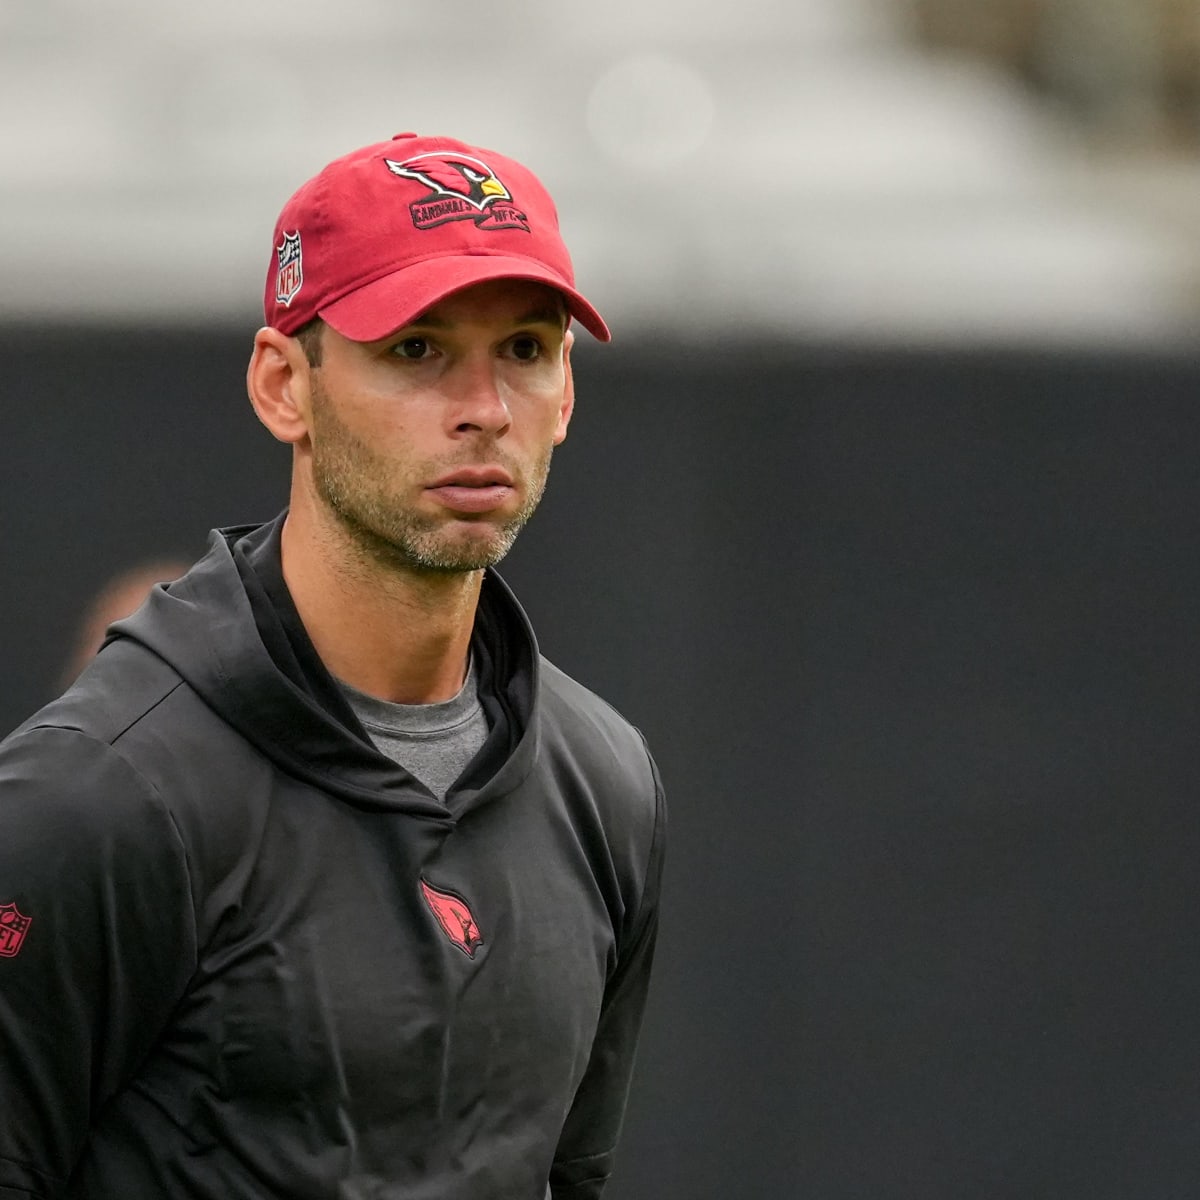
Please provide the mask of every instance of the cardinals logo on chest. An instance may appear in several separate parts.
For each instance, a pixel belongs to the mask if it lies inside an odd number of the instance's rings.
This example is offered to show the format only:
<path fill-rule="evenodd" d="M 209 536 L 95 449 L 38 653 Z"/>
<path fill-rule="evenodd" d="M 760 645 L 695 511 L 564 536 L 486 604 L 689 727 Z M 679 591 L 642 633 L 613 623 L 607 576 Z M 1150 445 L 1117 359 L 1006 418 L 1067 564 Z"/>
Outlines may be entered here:
<path fill-rule="evenodd" d="M 526 214 L 517 207 L 509 190 L 483 160 L 463 155 L 429 153 L 402 161 L 384 160 L 388 169 L 396 176 L 418 182 L 430 191 L 409 204 L 415 228 L 423 230 L 431 229 L 452 221 L 471 220 L 481 230 L 516 229 L 529 231 Z"/>
<path fill-rule="evenodd" d="M 433 887 L 423 877 L 420 881 L 421 891 L 427 905 L 443 931 L 452 944 L 472 959 L 484 939 L 469 906 L 463 898 L 453 893 Z"/>

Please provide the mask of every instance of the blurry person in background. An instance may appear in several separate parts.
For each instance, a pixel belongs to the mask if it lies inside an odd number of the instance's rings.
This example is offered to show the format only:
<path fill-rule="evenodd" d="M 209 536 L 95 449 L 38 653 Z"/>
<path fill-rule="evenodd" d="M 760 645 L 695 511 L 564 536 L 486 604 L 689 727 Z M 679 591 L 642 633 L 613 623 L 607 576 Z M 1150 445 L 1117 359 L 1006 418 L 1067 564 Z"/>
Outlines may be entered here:
<path fill-rule="evenodd" d="M 72 687 L 0 746 L 0 1197 L 102 1200 L 595 1200 L 609 1177 L 626 1103 L 657 931 L 666 812 L 657 773 L 640 733 L 599 698 L 542 658 L 524 612 L 495 569 L 537 506 L 575 404 L 570 352 L 577 324 L 607 342 L 606 323 L 577 290 L 552 199 L 527 168 L 492 151 L 409 133 L 338 158 L 296 192 L 275 224 L 265 295 L 265 326 L 256 334 L 246 382 L 258 418 L 292 453 L 288 506 L 273 522 L 214 531 L 207 556 L 118 625 Z"/>
<path fill-rule="evenodd" d="M 153 585 L 173 581 L 184 574 L 190 563 L 163 558 L 133 565 L 111 578 L 82 613 L 70 654 L 60 674 L 59 683 L 60 690 L 70 686 L 99 650 L 109 625 L 130 615 L 145 601 Z"/>

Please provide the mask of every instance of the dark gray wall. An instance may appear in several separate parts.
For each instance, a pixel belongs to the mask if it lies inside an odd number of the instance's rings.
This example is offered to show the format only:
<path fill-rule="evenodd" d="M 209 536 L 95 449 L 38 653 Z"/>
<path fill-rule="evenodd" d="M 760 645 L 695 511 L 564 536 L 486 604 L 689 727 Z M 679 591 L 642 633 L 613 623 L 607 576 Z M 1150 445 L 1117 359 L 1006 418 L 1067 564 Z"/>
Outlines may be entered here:
<path fill-rule="evenodd" d="M 1058 1197 L 1097 1200 L 1193 1195 L 1200 1172 L 1200 815 L 1197 792 L 1200 641 L 1193 631 L 1200 521 L 1200 360 L 818 351 L 750 346 L 740 337 L 702 352 L 646 347 L 579 354 L 580 409 L 541 512 L 506 565 L 551 657 L 613 701 L 648 733 L 670 791 L 673 833 L 660 965 L 613 1199 Z M 241 393 L 247 336 L 0 331 L 6 378 L 0 403 L 0 597 L 5 678 L 0 724 L 10 728 L 49 691 L 79 607 L 112 571 L 148 554 L 199 553 L 207 527 L 271 516 L 283 498 L 288 458 L 255 424 Z"/>

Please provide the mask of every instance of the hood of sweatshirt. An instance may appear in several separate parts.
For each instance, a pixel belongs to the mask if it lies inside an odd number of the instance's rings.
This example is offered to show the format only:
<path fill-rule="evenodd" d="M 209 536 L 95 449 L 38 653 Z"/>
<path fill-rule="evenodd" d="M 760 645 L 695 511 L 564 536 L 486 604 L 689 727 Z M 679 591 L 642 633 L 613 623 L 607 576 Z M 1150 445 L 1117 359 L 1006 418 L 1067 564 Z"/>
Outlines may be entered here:
<path fill-rule="evenodd" d="M 359 806 L 392 808 L 442 818 L 509 793 L 527 777 L 537 756 L 538 649 L 529 621 L 507 585 L 493 570 L 486 571 L 471 645 L 479 676 L 480 699 L 489 720 L 489 737 L 442 804 L 423 785 L 373 746 L 335 681 L 322 664 L 302 624 L 282 577 L 280 536 L 286 513 L 265 525 L 232 527 L 211 532 L 207 553 L 180 580 L 155 588 L 137 613 L 111 627 L 105 645 L 123 638 L 138 643 L 166 662 L 228 724 L 286 773 Z"/>

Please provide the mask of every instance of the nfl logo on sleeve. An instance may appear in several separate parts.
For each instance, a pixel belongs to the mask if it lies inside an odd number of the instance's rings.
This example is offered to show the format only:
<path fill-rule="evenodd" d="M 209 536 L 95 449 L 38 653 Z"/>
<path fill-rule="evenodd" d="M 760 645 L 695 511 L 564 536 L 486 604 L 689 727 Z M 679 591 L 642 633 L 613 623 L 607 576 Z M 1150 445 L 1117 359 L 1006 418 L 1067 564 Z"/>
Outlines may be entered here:
<path fill-rule="evenodd" d="M 288 307 L 303 285 L 302 250 L 300 234 L 298 230 L 294 233 L 285 233 L 283 242 L 276 247 L 278 264 L 276 301 L 283 306 Z"/>
<path fill-rule="evenodd" d="M 22 915 L 13 902 L 0 905 L 0 957 L 15 957 L 20 950 L 33 918 Z"/>

